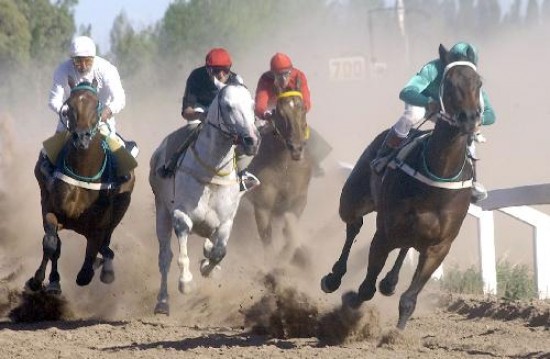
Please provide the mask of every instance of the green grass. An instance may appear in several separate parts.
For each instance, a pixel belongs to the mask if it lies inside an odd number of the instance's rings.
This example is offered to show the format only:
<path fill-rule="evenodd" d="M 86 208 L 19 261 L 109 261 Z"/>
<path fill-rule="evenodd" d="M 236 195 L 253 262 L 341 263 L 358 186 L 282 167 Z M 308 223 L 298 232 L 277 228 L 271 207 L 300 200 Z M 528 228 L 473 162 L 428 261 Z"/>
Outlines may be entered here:
<path fill-rule="evenodd" d="M 536 299 L 538 296 L 534 276 L 526 265 L 513 265 L 506 261 L 502 261 L 497 264 L 497 297 L 507 300 L 521 300 Z M 483 283 L 480 270 L 472 267 L 462 271 L 455 267 L 448 269 L 440 282 L 441 289 L 451 293 L 464 294 L 483 294 Z"/>

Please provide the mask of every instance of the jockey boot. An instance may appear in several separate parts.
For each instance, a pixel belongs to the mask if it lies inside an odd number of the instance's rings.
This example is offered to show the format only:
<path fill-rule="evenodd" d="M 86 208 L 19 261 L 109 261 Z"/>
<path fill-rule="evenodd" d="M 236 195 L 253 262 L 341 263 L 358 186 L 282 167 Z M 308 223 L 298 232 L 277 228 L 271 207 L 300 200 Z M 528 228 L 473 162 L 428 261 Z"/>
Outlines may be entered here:
<path fill-rule="evenodd" d="M 181 146 L 170 158 L 159 170 L 159 175 L 164 178 L 170 177 L 174 175 L 179 157 L 186 149 L 187 148 L 181 148 L 184 146 Z"/>
<path fill-rule="evenodd" d="M 245 170 L 243 170 L 237 175 L 239 176 L 240 190 L 241 192 L 248 191 L 260 185 L 260 181 L 256 176 L 249 172 Z"/>
<path fill-rule="evenodd" d="M 378 174 L 382 173 L 387 165 L 397 152 L 398 149 L 401 144 L 407 138 L 401 138 L 397 135 L 393 129 L 390 129 L 387 134 L 382 145 L 378 151 L 375 159 L 370 164 L 371 168 L 374 172 Z"/>

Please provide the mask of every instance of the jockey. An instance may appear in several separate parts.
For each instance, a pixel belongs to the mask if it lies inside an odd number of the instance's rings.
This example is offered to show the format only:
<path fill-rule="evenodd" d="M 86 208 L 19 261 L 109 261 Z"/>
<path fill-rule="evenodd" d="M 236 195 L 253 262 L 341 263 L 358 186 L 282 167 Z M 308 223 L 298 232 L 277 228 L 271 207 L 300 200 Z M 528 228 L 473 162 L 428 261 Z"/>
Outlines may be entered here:
<path fill-rule="evenodd" d="M 289 56 L 283 53 L 277 53 L 271 58 L 270 65 L 270 71 L 264 72 L 260 78 L 256 89 L 255 102 L 255 114 L 260 120 L 259 127 L 263 127 L 271 118 L 277 102 L 277 95 L 286 91 L 297 91 L 301 92 L 306 112 L 311 108 L 310 92 L 305 74 L 294 66 Z M 323 175 L 324 171 L 320 164 L 323 159 L 330 151 L 329 147 L 316 131 L 310 130 L 309 147 L 321 147 L 318 145 L 324 145 L 325 149 L 321 151 L 310 150 L 313 162 L 313 172 L 314 176 L 319 177 Z"/>
<path fill-rule="evenodd" d="M 207 111 L 220 89 L 229 84 L 237 84 L 244 85 L 243 78 L 231 70 L 232 62 L 230 54 L 224 48 L 213 48 L 207 54 L 205 60 L 205 65 L 194 69 L 190 74 L 186 82 L 186 86 L 182 102 L 181 116 L 189 123 L 185 126 L 191 134 L 206 118 Z M 257 177 L 245 170 L 251 160 L 249 156 L 238 155 L 237 165 L 239 169 L 241 191 L 249 190 L 261 184 Z M 188 146 L 181 146 L 170 158 L 164 166 L 164 174 L 169 175 L 173 173 L 177 164 L 178 159 Z"/>
<path fill-rule="evenodd" d="M 74 79 L 74 84 L 78 84 L 84 81 L 92 83 L 95 78 L 98 82 L 98 96 L 101 106 L 100 120 L 101 122 L 99 127 L 100 133 L 115 140 L 120 146 L 125 147 L 135 158 L 139 151 L 134 141 L 126 142 L 116 134 L 116 122 L 114 116 L 125 107 L 126 97 L 117 68 L 105 59 L 96 55 L 96 46 L 93 40 L 86 36 L 77 36 L 71 43 L 69 51 L 70 58 L 59 65 L 55 71 L 49 97 L 49 107 L 56 113 L 60 115 L 60 120 L 66 116 L 67 107 L 65 103 L 70 94 L 69 78 Z M 61 132 L 67 130 L 64 121 L 59 121 L 56 132 Z"/>
<path fill-rule="evenodd" d="M 424 65 L 416 75 L 412 77 L 399 94 L 399 98 L 405 102 L 405 109 L 402 115 L 389 131 L 375 159 L 371 164 L 374 171 L 380 173 L 393 157 L 399 147 L 406 139 L 411 128 L 419 123 L 424 117 L 433 118 L 429 116 L 440 111 L 439 91 L 444 69 L 447 64 L 443 63 L 441 59 L 437 58 Z M 449 63 L 467 58 L 475 66 L 478 62 L 478 54 L 476 48 L 468 43 L 458 41 L 449 51 Z M 482 125 L 492 125 L 495 121 L 495 114 L 485 91 L 482 88 Z M 474 178 L 473 198 L 477 201 L 487 198 L 487 193 L 483 186 Z M 473 142 L 469 147 L 470 157 L 476 161 Z M 485 140 L 479 132 L 475 137 L 476 141 L 481 142 Z"/>

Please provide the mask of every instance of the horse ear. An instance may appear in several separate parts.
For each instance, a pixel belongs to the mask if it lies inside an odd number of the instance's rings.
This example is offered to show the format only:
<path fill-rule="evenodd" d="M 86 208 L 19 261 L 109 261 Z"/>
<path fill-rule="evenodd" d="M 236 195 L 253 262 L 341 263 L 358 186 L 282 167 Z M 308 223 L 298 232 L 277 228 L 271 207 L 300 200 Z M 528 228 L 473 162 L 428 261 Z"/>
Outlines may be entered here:
<path fill-rule="evenodd" d="M 71 90 L 72 89 L 75 87 L 75 81 L 73 77 L 72 76 L 68 76 L 68 84 Z"/>
<path fill-rule="evenodd" d="M 96 89 L 97 89 L 98 83 L 97 79 L 95 77 L 92 82 L 92 87 Z"/>
<path fill-rule="evenodd" d="M 439 47 L 439 56 L 441 61 L 445 64 L 449 63 L 448 62 L 448 51 L 443 44 L 440 44 Z"/>

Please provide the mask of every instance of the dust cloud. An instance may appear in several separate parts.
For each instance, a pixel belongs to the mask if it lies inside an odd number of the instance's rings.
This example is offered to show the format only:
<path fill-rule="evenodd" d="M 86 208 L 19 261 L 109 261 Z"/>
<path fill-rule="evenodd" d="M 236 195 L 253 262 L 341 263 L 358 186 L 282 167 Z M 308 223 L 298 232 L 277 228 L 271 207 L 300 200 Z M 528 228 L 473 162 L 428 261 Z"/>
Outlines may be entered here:
<path fill-rule="evenodd" d="M 306 73 L 312 95 L 312 107 L 307 120 L 333 147 L 332 154 L 323 162 L 327 175 L 311 181 L 308 204 L 301 222 L 302 243 L 309 251 L 313 264 L 306 270 L 291 268 L 284 278 L 285 285 L 294 287 L 328 307 L 339 304 L 341 293 L 358 287 L 366 272 L 368 248 L 374 231 L 374 215 L 368 216 L 352 250 L 347 273 L 339 291 L 330 295 L 321 292 L 319 283 L 338 257 L 343 244 L 345 227 L 338 217 L 339 194 L 347 173 L 339 167 L 339 161 L 353 164 L 363 150 L 378 133 L 393 124 L 401 113 L 403 105 L 398 98 L 399 90 L 424 62 L 436 57 L 439 42 L 449 47 L 457 41 L 470 41 L 478 46 L 484 84 L 497 115 L 497 123 L 483 130 L 489 142 L 478 146 L 480 180 L 489 189 L 503 188 L 548 182 L 548 139 L 550 109 L 546 108 L 548 73 L 545 69 L 550 60 L 550 49 L 544 46 L 550 32 L 550 28 L 541 26 L 516 33 L 500 33 L 490 39 L 458 38 L 454 33 L 440 34 L 434 42 L 425 41 L 422 33 L 406 38 L 386 34 L 383 25 L 377 28 L 370 41 L 364 22 L 351 22 L 345 27 L 346 19 L 340 19 L 341 32 L 306 16 L 298 29 L 281 27 L 281 31 L 245 54 L 229 49 L 234 58 L 234 70 L 242 75 L 251 91 L 255 90 L 257 79 L 268 68 L 270 57 L 277 51 L 288 53 L 297 67 Z M 203 58 L 189 60 L 189 65 L 174 68 L 173 83 L 127 87 L 128 106 L 117 118 L 118 131 L 126 138 L 136 140 L 141 150 L 136 184 L 129 210 L 114 234 L 112 242 L 115 258 L 116 281 L 110 287 L 100 283 L 97 275 L 89 286 L 83 288 L 75 286 L 75 278 L 83 260 L 85 241 L 78 235 L 64 230 L 61 234 L 63 245 L 60 262 L 61 286 L 75 316 L 117 319 L 152 315 L 160 280 L 157 264 L 158 248 L 156 237 L 153 196 L 147 180 L 149 158 L 164 136 L 184 124 L 179 114 L 186 76 L 194 67 L 202 65 Z M 191 236 L 189 249 L 197 290 L 186 297 L 177 292 L 177 264 L 173 260 L 168 283 L 172 315 L 170 319 L 193 325 L 243 326 L 242 309 L 253 307 L 267 291 L 261 282 L 266 274 L 282 264 L 269 262 L 270 254 L 264 252 L 257 236 L 250 204 L 243 199 L 219 278 L 204 279 L 199 276 L 198 263 L 202 255 L 202 239 Z M 0 240 L 0 258 L 16 272 L 9 279 L 13 286 L 20 288 L 40 264 L 42 234 L 38 188 L 32 172 L 42 141 L 55 130 L 56 117 L 47 107 L 47 90 L 39 95 L 44 105 L 27 107 L 19 106 L 7 116 L 16 129 L 13 141 L 13 160 L 5 177 L 7 192 L 2 210 L 4 220 L 9 223 Z M 506 258 L 513 263 L 532 264 L 531 229 L 497 214 L 497 259 Z M 444 265 L 476 266 L 479 260 L 476 222 L 468 217 Z M 329 59 L 359 57 L 366 61 L 361 78 L 342 81 L 330 78 Z M 376 295 L 372 302 L 381 313 L 381 321 L 395 321 L 399 295 L 388 298 Z M 410 281 L 412 268 L 406 267 L 396 293 L 401 293 Z M 172 245 L 176 257 L 178 252 L 175 240 Z M 280 246 L 283 239 L 280 233 L 277 237 Z M 540 206 L 541 210 L 548 212 L 547 206 Z"/>

